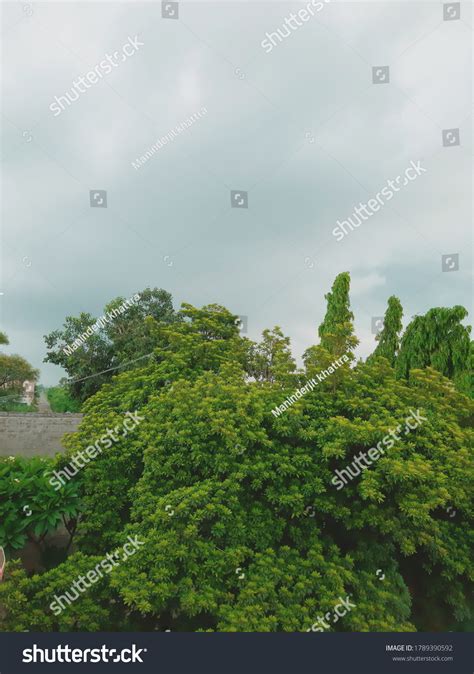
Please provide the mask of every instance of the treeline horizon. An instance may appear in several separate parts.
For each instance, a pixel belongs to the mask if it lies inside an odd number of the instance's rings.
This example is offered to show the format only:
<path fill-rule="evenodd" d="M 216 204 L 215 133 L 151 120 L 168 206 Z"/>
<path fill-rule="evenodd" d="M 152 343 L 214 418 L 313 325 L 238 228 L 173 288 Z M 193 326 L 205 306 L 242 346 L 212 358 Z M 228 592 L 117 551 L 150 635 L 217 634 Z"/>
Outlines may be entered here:
<path fill-rule="evenodd" d="M 93 376 L 70 386 L 84 414 L 77 432 L 65 436 L 66 452 L 46 461 L 48 470 L 61 475 L 80 457 L 86 457 L 75 475 L 53 494 L 44 474 L 46 463 L 40 460 L 0 460 L 6 503 L 0 502 L 0 541 L 9 557 L 0 591 L 0 629 L 7 631 L 219 631 L 223 632 L 368 631 L 470 631 L 473 618 L 472 588 L 474 402 L 470 396 L 471 331 L 461 323 L 467 312 L 461 307 L 432 309 L 401 330 L 402 308 L 398 298 L 390 297 L 375 351 L 366 361 L 356 360 L 349 273 L 341 273 L 326 296 L 326 313 L 318 329 L 318 342 L 305 350 L 302 369 L 296 366 L 287 338 L 278 327 L 264 331 L 260 343 L 241 336 L 235 315 L 216 304 L 199 309 L 186 303 L 176 313 L 167 292 L 149 289 L 144 307 L 139 303 L 114 321 L 90 337 L 91 350 L 77 349 L 66 364 L 76 379 L 97 371 L 101 355 L 108 363 L 153 354 L 130 368 L 101 380 Z M 135 554 L 95 582 L 93 589 L 75 594 L 58 615 L 53 601 L 69 592 L 75 578 L 92 570 L 131 538 L 141 542 Z M 65 329 L 48 335 L 52 360 L 61 357 L 61 346 L 94 317 L 66 318 Z M 15 557 L 27 536 L 41 548 L 42 568 L 28 574 Z M 70 537 L 67 549 L 51 551 L 44 536 L 63 518 Z M 133 431 L 104 446 L 97 443 L 112 429 L 120 429 L 131 413 L 141 420 Z M 277 416 L 271 412 L 310 379 L 318 382 Z M 320 623 L 344 597 L 352 609 L 336 622 Z M 36 510 L 26 521 L 20 507 L 36 498 Z M 322 379 L 317 375 L 337 360 L 342 364 Z"/>
<path fill-rule="evenodd" d="M 60 365 L 69 374 L 55 385 L 65 387 L 75 401 L 82 402 L 99 390 L 103 383 L 111 380 L 123 368 L 140 366 L 140 359 L 152 354 L 155 344 L 152 337 L 153 323 L 167 325 L 184 320 L 187 303 L 183 301 L 181 310 L 174 310 L 171 294 L 164 289 L 147 288 L 137 295 L 141 301 L 98 330 L 96 317 L 82 311 L 78 317 L 67 316 L 61 329 L 54 330 L 44 337 L 48 352 L 43 361 Z M 365 358 L 359 357 L 360 362 L 379 356 L 385 357 L 396 370 L 397 376 L 408 378 L 410 369 L 430 366 L 454 381 L 459 390 L 472 396 L 474 388 L 471 373 L 474 349 L 470 336 L 472 326 L 461 323 L 469 316 L 467 310 L 461 306 L 432 308 L 423 315 L 415 315 L 403 330 L 403 308 L 399 298 L 393 295 L 388 300 L 382 328 L 375 338 L 377 343 L 373 353 Z M 331 291 L 325 296 L 327 300 L 334 295 L 335 311 L 345 311 L 345 321 L 353 322 L 355 316 L 349 309 L 350 273 L 344 272 L 337 276 Z M 78 351 L 68 355 L 63 349 L 87 332 L 93 325 L 94 331 Z M 103 313 L 116 312 L 123 304 L 125 298 L 118 296 L 105 306 Z M 263 330 L 261 348 L 270 332 L 283 337 L 281 329 L 276 325 L 272 331 Z M 248 344 L 249 352 L 258 350 L 258 342 L 242 337 Z M 222 305 L 204 305 L 203 310 L 208 306 L 228 311 Z M 311 346 L 302 355 L 303 365 Z"/>

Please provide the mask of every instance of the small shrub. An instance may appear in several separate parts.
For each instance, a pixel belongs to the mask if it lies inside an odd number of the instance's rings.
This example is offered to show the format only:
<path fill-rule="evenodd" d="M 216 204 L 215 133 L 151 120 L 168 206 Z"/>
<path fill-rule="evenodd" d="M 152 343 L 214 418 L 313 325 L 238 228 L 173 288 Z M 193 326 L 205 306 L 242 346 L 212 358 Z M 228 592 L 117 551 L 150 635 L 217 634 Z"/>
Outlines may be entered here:
<path fill-rule="evenodd" d="M 68 412 L 74 413 L 76 412 L 80 412 L 80 403 L 77 401 L 72 399 L 64 388 L 58 386 L 47 389 L 47 397 L 53 412 L 61 413 Z"/>

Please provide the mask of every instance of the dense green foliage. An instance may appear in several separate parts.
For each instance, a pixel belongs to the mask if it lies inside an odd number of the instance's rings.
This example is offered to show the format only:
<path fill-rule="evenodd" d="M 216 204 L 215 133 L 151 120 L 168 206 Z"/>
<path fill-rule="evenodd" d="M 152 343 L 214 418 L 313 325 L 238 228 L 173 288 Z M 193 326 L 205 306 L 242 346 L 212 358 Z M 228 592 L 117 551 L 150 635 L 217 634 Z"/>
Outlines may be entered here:
<path fill-rule="evenodd" d="M 51 387 L 46 390 L 47 399 L 53 412 L 59 413 L 72 412 L 70 413 L 80 412 L 81 406 L 79 402 L 71 397 L 66 387 L 60 386 Z"/>
<path fill-rule="evenodd" d="M 83 404 L 84 419 L 77 433 L 68 436 L 66 456 L 58 457 L 56 469 L 64 467 L 79 452 L 91 446 L 109 429 L 121 425 L 128 411 L 137 411 L 143 419 L 131 433 L 102 449 L 70 482 L 80 486 L 82 512 L 77 535 L 77 551 L 55 569 L 30 577 L 10 563 L 0 593 L 6 609 L 0 628 L 42 630 L 170 629 L 180 631 L 306 631 L 342 597 L 349 596 L 355 607 L 329 629 L 343 631 L 381 631 L 442 630 L 472 618 L 472 480 L 473 402 L 433 367 L 411 368 L 408 378 L 398 377 L 388 358 L 381 356 L 354 365 L 355 344 L 349 298 L 349 274 L 340 274 L 328 295 L 328 310 L 319 330 L 321 343 L 306 350 L 304 370 L 297 370 L 282 330 L 265 331 L 260 345 L 240 336 L 234 315 L 216 304 L 199 309 L 185 304 L 177 322 L 147 321 L 148 336 L 155 342 L 154 356 L 141 367 L 118 374 Z M 79 572 L 86 572 L 129 537 L 138 536 L 143 546 L 56 617 L 48 606 L 55 595 L 65 592 Z M 339 490 L 334 483 L 335 470 L 343 471 L 360 451 L 373 448 L 400 426 L 398 437 L 379 458 Z M 270 410 L 345 353 L 349 359 L 276 418 Z M 411 431 L 404 421 L 415 413 L 422 419 Z"/>
<path fill-rule="evenodd" d="M 21 397 L 23 393 L 23 382 L 26 380 L 36 381 L 40 373 L 30 365 L 25 359 L 18 355 L 8 355 L 0 352 L 0 412 L 25 412 L 36 411 L 35 405 L 27 405 L 20 402 Z M 9 341 L 6 333 L 0 332 L 0 345 L 8 345 Z"/>
<path fill-rule="evenodd" d="M 100 579 L 94 586 L 93 590 L 83 594 L 56 618 L 48 607 L 56 594 L 61 594 L 69 589 L 72 581 L 81 574 L 85 575 L 101 558 L 74 553 L 59 566 L 44 573 L 28 577 L 18 561 L 8 563 L 8 575 L 11 585 L 16 588 L 15 593 L 10 592 L 7 585 L 0 585 L 0 600 L 9 618 L 9 629 L 14 632 L 31 631 L 98 631 L 106 627 L 109 631 L 133 630 L 135 626 L 126 618 L 126 608 L 120 600 L 119 595 L 112 591 L 106 578 Z"/>
<path fill-rule="evenodd" d="M 407 378 L 412 369 L 432 367 L 454 381 L 460 390 L 467 393 L 473 392 L 471 363 L 472 359 L 472 344 L 470 340 L 471 327 L 462 325 L 461 321 L 467 317 L 467 310 L 460 306 L 456 306 L 452 308 L 433 308 L 423 316 L 416 316 L 408 326 L 403 336 L 398 357 L 396 363 L 396 371 L 399 376 Z"/>
<path fill-rule="evenodd" d="M 16 391 L 20 393 L 22 390 L 22 385 L 25 380 L 35 380 L 39 373 L 22 357 L 18 355 L 12 355 L 0 354 L 0 386 L 7 387 L 11 391 Z"/>
<path fill-rule="evenodd" d="M 26 403 L 17 402 L 20 398 L 19 394 L 15 395 L 11 395 L 7 394 L 5 395 L 0 395 L 0 412 L 30 413 L 38 411 L 37 406 L 35 401 L 32 405 L 24 404 Z"/>
<path fill-rule="evenodd" d="M 0 353 L 0 396 L 5 395 L 20 394 L 23 390 L 22 385 L 25 380 L 29 380 L 36 381 L 39 375 L 38 370 L 34 369 L 25 359 L 20 356 L 15 354 L 11 355 Z M 9 343 L 8 336 L 4 333 L 0 332 L 0 345 Z"/>
<path fill-rule="evenodd" d="M 48 474 L 52 471 L 54 460 L 45 458 L 0 457 L 0 545 L 8 552 L 22 548 L 28 539 L 39 545 L 43 542 L 47 534 L 55 531 L 59 524 L 64 524 L 71 533 L 75 527 L 76 519 L 79 513 L 79 505 L 78 484 L 71 481 L 61 490 L 53 491 L 49 482 Z"/>
<path fill-rule="evenodd" d="M 327 310 L 323 321 L 319 327 L 318 333 L 320 338 L 320 347 L 324 349 L 333 355 L 339 356 L 352 350 L 359 343 L 353 332 L 353 323 L 354 317 L 350 307 L 349 291 L 350 287 L 350 277 L 348 271 L 338 275 L 335 280 L 331 290 L 325 297 L 327 301 Z"/>
<path fill-rule="evenodd" d="M 44 361 L 59 365 L 65 369 L 69 377 L 67 384 L 69 395 L 80 403 L 98 391 L 103 384 L 111 380 L 117 367 L 135 367 L 137 361 L 153 351 L 157 343 L 151 334 L 154 322 L 167 324 L 177 320 L 173 307 L 171 295 L 164 290 L 147 288 L 139 294 L 140 300 L 117 316 L 109 316 L 110 312 L 117 310 L 126 300 L 122 297 L 117 297 L 105 306 L 102 315 L 108 319 L 101 322 L 80 347 L 68 354 L 63 348 L 73 345 L 74 341 L 97 323 L 98 318 L 84 312 L 77 317 L 69 316 L 65 319 L 63 329 L 53 331 L 44 337 L 48 351 Z"/>
<path fill-rule="evenodd" d="M 249 375 L 253 377 L 258 381 L 281 382 L 292 378 L 291 375 L 296 371 L 296 365 L 291 354 L 289 338 L 284 336 L 280 328 L 277 326 L 272 330 L 264 330 L 262 336 L 262 342 L 250 345 L 246 368 Z"/>

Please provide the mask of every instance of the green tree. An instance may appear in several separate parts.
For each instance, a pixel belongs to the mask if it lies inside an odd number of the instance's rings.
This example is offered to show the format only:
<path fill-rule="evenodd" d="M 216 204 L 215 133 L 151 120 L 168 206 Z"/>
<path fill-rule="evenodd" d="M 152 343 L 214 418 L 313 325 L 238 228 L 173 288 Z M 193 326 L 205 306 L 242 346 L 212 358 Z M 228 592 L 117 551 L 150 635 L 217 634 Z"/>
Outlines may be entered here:
<path fill-rule="evenodd" d="M 152 396 L 160 396 L 165 391 L 173 391 L 177 381 L 191 380 L 208 371 L 219 372 L 223 363 L 230 362 L 239 367 L 245 363 L 248 350 L 247 340 L 241 339 L 236 322 L 237 316 L 216 304 L 198 309 L 188 304 L 183 304 L 179 321 L 167 325 L 154 323 L 151 328 L 156 342 L 164 345 L 155 349 L 153 359 L 144 366 L 115 376 L 111 384 L 104 385 L 97 395 L 85 402 L 82 409 L 85 415 L 78 432 L 66 438 L 67 454 L 59 459 L 59 466 L 65 465 L 73 454 L 87 447 L 91 437 L 100 438 L 106 430 L 122 424 L 125 413 L 129 410 L 141 410 Z M 143 441 L 138 433 L 133 433 L 128 439 L 102 451 L 103 460 L 91 462 L 82 474 L 85 509 L 92 515 L 84 521 L 81 528 L 81 536 L 91 544 L 83 548 L 93 554 L 101 544 L 104 553 L 114 542 L 128 519 L 133 500 L 130 491 L 138 479 L 143 469 Z M 103 532 L 100 544 L 96 537 L 97 529 Z M 103 412 L 96 414 L 97 405 Z"/>
<path fill-rule="evenodd" d="M 399 379 L 385 358 L 338 369 L 336 386 L 321 382 L 276 419 L 270 411 L 294 389 L 290 381 L 257 381 L 247 375 L 249 343 L 238 334 L 234 315 L 216 304 L 197 309 L 184 304 L 181 322 L 152 326 L 160 343 L 146 366 L 117 375 L 84 405 L 84 419 L 78 432 L 68 437 L 66 455 L 58 458 L 57 468 L 91 445 L 109 428 L 120 426 L 128 410 L 137 410 L 143 419 L 135 430 L 102 450 L 75 478 L 81 486 L 83 509 L 76 541 L 83 571 L 132 535 L 144 543 L 135 555 L 112 570 L 97 594 L 85 593 L 55 621 L 44 600 L 71 583 L 72 567 L 62 564 L 47 574 L 9 576 L 0 588 L 7 610 L 0 623 L 3 629 L 80 629 L 94 610 L 101 613 L 92 620 L 101 629 L 128 629 L 131 619 L 138 630 L 169 629 L 180 631 L 307 631 L 346 595 L 355 606 L 341 619 L 330 621 L 329 631 L 402 631 L 442 629 L 472 617 L 469 600 L 472 589 L 472 460 L 474 403 L 454 388 L 449 380 L 432 368 L 411 371 L 409 380 Z M 365 468 L 354 469 L 356 457 L 380 445 L 384 451 Z M 391 444 L 384 441 L 392 430 L 399 437 Z M 350 464 L 353 476 L 342 481 Z M 405 420 L 419 419 L 412 429 Z"/>
<path fill-rule="evenodd" d="M 20 392 L 23 390 L 22 385 L 25 380 L 36 380 L 39 376 L 39 371 L 34 368 L 22 357 L 18 355 L 10 355 L 0 354 L 0 386 L 7 388 L 9 392 Z"/>
<path fill-rule="evenodd" d="M 350 299 L 349 295 L 350 285 L 350 276 L 348 272 L 342 272 L 336 278 L 330 292 L 325 295 L 327 306 L 325 317 L 318 330 L 320 340 L 319 344 L 308 348 L 303 355 L 306 374 L 308 378 L 316 376 L 318 372 L 331 366 L 333 362 L 345 354 L 351 362 L 355 359 L 353 352 L 359 342 L 354 333 L 353 321 L 354 317 L 350 307 Z M 331 378 L 331 385 L 333 389 L 339 383 L 340 375 L 337 371 Z"/>
<path fill-rule="evenodd" d="M 102 561 L 101 556 L 87 556 L 80 553 L 75 553 L 57 567 L 46 572 L 28 577 L 17 560 L 7 564 L 4 582 L 0 583 L 0 604 L 8 617 L 8 624 L 12 632 L 33 631 L 79 631 L 84 632 L 132 630 L 137 628 L 128 618 L 127 609 L 120 600 L 120 596 L 111 589 L 109 579 L 106 575 L 98 579 L 92 588 L 82 594 L 72 603 L 62 600 L 63 611 L 58 615 L 50 608 L 56 597 L 64 596 L 69 591 L 72 597 L 71 585 L 80 575 L 84 577 Z M 0 628 L 3 628 L 1 614 L 0 615 Z M 16 593 L 10 592 L 13 586 Z"/>
<path fill-rule="evenodd" d="M 287 381 L 292 379 L 292 375 L 296 370 L 296 365 L 292 356 L 290 348 L 290 338 L 284 336 L 280 328 L 277 326 L 271 330 L 265 329 L 262 334 L 262 341 L 257 344 L 252 344 L 250 348 L 249 363 L 247 369 L 250 375 L 258 381 L 264 382 Z"/>
<path fill-rule="evenodd" d="M 105 371 L 119 364 L 117 359 L 114 355 L 113 346 L 107 338 L 102 329 L 90 335 L 84 345 L 79 347 L 69 354 L 65 353 L 63 349 L 70 345 L 96 323 L 97 319 L 88 313 L 81 312 L 78 317 L 69 316 L 65 318 L 63 329 L 54 331 L 44 337 L 48 351 L 44 361 L 60 365 L 69 374 L 68 387 L 70 395 L 75 399 L 81 402 L 99 390 L 101 386 L 111 378 L 111 373 Z"/>
<path fill-rule="evenodd" d="M 373 357 L 381 356 L 386 358 L 394 367 L 400 344 L 400 336 L 402 329 L 402 325 L 403 309 L 399 299 L 395 296 L 391 296 L 388 301 L 388 306 L 384 318 L 383 328 L 379 334 L 375 338 L 378 344 L 373 354 Z"/>
<path fill-rule="evenodd" d="M 416 316 L 408 326 L 403 336 L 396 364 L 396 371 L 399 377 L 408 378 L 412 369 L 432 367 L 454 381 L 464 392 L 468 393 L 470 388 L 471 366 L 471 344 L 470 335 L 471 327 L 462 325 L 461 321 L 467 317 L 467 310 L 461 306 L 456 306 L 452 308 L 434 308 L 430 310 L 423 316 Z"/>
<path fill-rule="evenodd" d="M 354 335 L 353 321 L 354 317 L 350 307 L 350 300 L 349 296 L 350 284 L 350 276 L 348 272 L 343 272 L 336 277 L 331 290 L 325 297 L 327 301 L 327 310 L 323 321 L 319 327 L 320 346 L 327 350 L 332 355 L 338 356 L 352 351 L 358 342 Z"/>
<path fill-rule="evenodd" d="M 31 366 L 26 359 L 16 354 L 8 355 L 0 352 L 0 399 L 2 397 L 10 403 L 23 392 L 23 383 L 27 380 L 36 381 L 39 377 L 39 371 Z M 0 332 L 0 344 L 9 344 L 8 336 L 4 333 Z M 1 409 L 5 409 L 4 404 Z"/>
<path fill-rule="evenodd" d="M 118 316 L 104 327 L 105 333 L 113 346 L 114 354 L 121 363 L 151 352 L 157 344 L 151 332 L 150 321 L 144 321 L 148 317 L 159 323 L 170 324 L 179 319 L 174 311 L 171 294 L 162 289 L 153 289 L 147 288 L 140 293 L 139 302 L 127 308 L 126 312 Z M 105 306 L 104 313 L 117 309 L 124 303 L 124 298 L 117 297 Z"/>
<path fill-rule="evenodd" d="M 157 346 L 153 322 L 168 324 L 178 319 L 173 309 L 171 295 L 164 290 L 147 288 L 139 294 L 140 299 L 137 303 L 118 311 L 125 301 L 124 297 L 117 297 L 106 305 L 102 314 L 107 319 L 99 325 L 95 325 L 98 319 L 87 313 L 82 312 L 78 317 L 66 316 L 63 328 L 52 332 L 44 337 L 48 351 L 44 361 L 60 365 L 69 375 L 68 389 L 72 397 L 81 402 L 97 392 L 103 384 L 110 380 L 119 366 L 134 367 Z M 89 330 L 91 333 L 81 346 L 68 353 L 66 349 Z M 114 310 L 118 310 L 113 317 L 106 315 Z"/>

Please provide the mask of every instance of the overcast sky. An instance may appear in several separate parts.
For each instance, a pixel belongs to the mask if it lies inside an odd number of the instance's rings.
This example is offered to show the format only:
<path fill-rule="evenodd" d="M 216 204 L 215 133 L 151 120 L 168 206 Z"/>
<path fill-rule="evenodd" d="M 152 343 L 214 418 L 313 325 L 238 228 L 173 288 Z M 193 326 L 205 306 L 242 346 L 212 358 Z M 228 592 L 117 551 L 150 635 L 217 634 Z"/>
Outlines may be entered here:
<path fill-rule="evenodd" d="M 248 336 L 257 339 L 264 328 L 279 324 L 289 337 L 296 357 L 317 340 L 317 328 L 325 312 L 325 295 L 339 271 L 351 271 L 351 295 L 360 355 L 367 356 L 374 346 L 370 317 L 384 314 L 388 296 L 396 294 L 404 306 L 405 320 L 434 306 L 471 305 L 471 28 L 470 3 L 462 1 L 460 19 L 455 6 L 443 21 L 443 2 L 329 2 L 294 29 L 268 53 L 261 44 L 267 34 L 284 28 L 286 19 L 309 3 L 263 2 L 179 2 L 179 19 L 162 17 L 162 2 L 4 3 L 2 7 L 2 222 L 1 327 L 10 337 L 9 353 L 18 352 L 41 370 L 41 383 L 54 385 L 64 373 L 56 366 L 41 363 L 45 355 L 43 335 L 61 326 L 65 317 L 85 310 L 99 317 L 106 302 L 120 294 L 127 298 L 149 285 L 171 291 L 177 309 L 183 300 L 198 306 L 216 302 L 248 318 Z M 337 221 L 350 217 L 356 205 L 370 200 L 414 161 L 427 170 L 398 191 L 390 201 L 339 242 L 332 233 Z M 160 138 L 203 107 L 208 111 L 136 170 L 131 164 Z M 56 116 L 50 104 L 97 66 L 102 76 Z M 136 35 L 142 44 L 135 53 L 106 73 L 101 63 Z M 107 190 L 107 208 L 90 207 L 90 190 Z M 231 208 L 231 190 L 248 191 L 248 208 Z M 441 257 L 459 253 L 459 271 L 443 272 Z M 373 83 L 373 66 L 389 66 L 389 82 Z M 459 129 L 459 144 L 444 146 L 442 130 Z"/>

